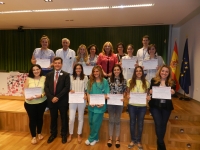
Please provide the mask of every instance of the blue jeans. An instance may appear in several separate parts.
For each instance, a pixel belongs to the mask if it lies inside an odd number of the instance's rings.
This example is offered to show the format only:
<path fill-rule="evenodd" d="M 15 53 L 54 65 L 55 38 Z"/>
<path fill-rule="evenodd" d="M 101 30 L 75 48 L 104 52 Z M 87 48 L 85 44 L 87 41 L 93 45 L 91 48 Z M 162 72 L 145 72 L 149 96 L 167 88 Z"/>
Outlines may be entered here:
<path fill-rule="evenodd" d="M 130 118 L 130 125 L 131 141 L 133 141 L 135 143 L 141 143 L 141 140 L 143 128 L 144 117 L 147 109 L 146 106 L 138 106 L 128 105 L 128 109 Z M 137 123 L 137 128 L 136 126 Z"/>
<path fill-rule="evenodd" d="M 160 144 L 164 144 L 164 138 L 166 130 L 167 123 L 171 113 L 171 110 L 168 110 L 160 108 L 150 108 L 150 111 L 153 117 L 155 124 L 155 129 L 157 137 L 157 142 L 158 146 Z"/>

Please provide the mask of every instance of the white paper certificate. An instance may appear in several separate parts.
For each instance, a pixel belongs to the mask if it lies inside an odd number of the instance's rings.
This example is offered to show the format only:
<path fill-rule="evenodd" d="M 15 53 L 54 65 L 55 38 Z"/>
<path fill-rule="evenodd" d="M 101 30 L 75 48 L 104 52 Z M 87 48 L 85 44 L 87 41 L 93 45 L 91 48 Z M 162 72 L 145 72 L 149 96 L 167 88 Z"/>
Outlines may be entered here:
<path fill-rule="evenodd" d="M 146 106 L 146 95 L 148 94 L 144 93 L 132 93 L 131 91 L 130 95 L 129 104 L 145 104 Z"/>
<path fill-rule="evenodd" d="M 86 75 L 90 75 L 92 72 L 92 70 L 94 66 L 83 66 L 84 74 Z"/>
<path fill-rule="evenodd" d="M 94 104 L 92 105 L 97 104 L 105 104 L 105 95 L 103 94 L 90 94 L 90 105 L 91 105 Z"/>
<path fill-rule="evenodd" d="M 155 69 L 157 68 L 158 64 L 158 59 L 153 59 L 149 60 L 144 60 L 143 62 L 144 70 Z"/>
<path fill-rule="evenodd" d="M 84 96 L 84 92 L 77 92 L 73 93 L 69 93 L 69 103 L 84 103 L 84 98 L 83 100 Z"/>
<path fill-rule="evenodd" d="M 122 68 L 135 68 L 136 60 L 137 62 L 137 58 L 138 57 L 134 56 L 130 59 L 122 59 Z"/>
<path fill-rule="evenodd" d="M 123 94 L 108 94 L 109 99 L 107 100 L 107 104 L 110 105 L 118 105 L 123 106 L 123 101 L 120 100 L 123 99 Z"/>
<path fill-rule="evenodd" d="M 36 64 L 38 64 L 42 67 L 40 68 L 48 68 L 50 65 L 50 59 L 36 59 Z"/>
<path fill-rule="evenodd" d="M 40 87 L 37 87 L 33 88 L 24 88 L 25 99 L 31 98 L 32 97 L 36 95 L 41 95 L 42 93 L 42 88 Z"/>
<path fill-rule="evenodd" d="M 163 87 L 153 86 L 152 89 L 152 98 L 159 99 L 170 99 L 171 101 L 171 87 Z"/>

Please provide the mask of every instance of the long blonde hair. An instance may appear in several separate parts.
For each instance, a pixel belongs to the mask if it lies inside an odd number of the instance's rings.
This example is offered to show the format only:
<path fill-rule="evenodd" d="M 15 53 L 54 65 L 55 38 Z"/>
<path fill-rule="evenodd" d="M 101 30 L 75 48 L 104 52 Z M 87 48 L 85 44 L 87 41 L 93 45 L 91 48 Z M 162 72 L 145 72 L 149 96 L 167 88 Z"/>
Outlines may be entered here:
<path fill-rule="evenodd" d="M 107 41 L 108 42 L 105 42 L 102 49 L 102 53 L 105 55 L 106 54 L 104 48 L 105 50 L 105 46 L 108 44 L 110 46 L 110 50 L 109 55 L 112 55 L 114 52 L 113 46 L 111 42 Z"/>
<path fill-rule="evenodd" d="M 155 82 L 154 83 L 156 84 L 160 82 L 161 82 L 161 78 L 160 73 L 163 67 L 164 69 L 164 67 L 167 68 L 169 70 L 169 74 L 165 82 L 166 82 L 167 86 L 173 86 L 174 85 L 174 81 L 172 79 L 172 72 L 170 67 L 166 65 L 164 65 L 161 67 L 160 68 L 157 72 L 155 77 L 153 78 Z"/>
<path fill-rule="evenodd" d="M 93 67 L 92 72 L 90 76 L 90 78 L 88 84 L 89 82 L 87 90 L 88 89 L 90 91 L 94 82 L 96 82 L 96 77 L 95 79 L 94 72 L 96 68 L 99 72 L 100 73 L 99 76 L 101 83 L 103 80 L 103 76 L 104 78 L 102 68 L 101 67 L 97 65 L 98 66 L 95 66 Z"/>
<path fill-rule="evenodd" d="M 81 58 L 80 49 L 83 48 L 85 49 L 84 58 L 84 62 L 87 62 L 88 60 L 88 54 L 86 46 L 83 44 L 81 44 L 78 48 L 77 52 L 76 61 L 79 62 Z"/>

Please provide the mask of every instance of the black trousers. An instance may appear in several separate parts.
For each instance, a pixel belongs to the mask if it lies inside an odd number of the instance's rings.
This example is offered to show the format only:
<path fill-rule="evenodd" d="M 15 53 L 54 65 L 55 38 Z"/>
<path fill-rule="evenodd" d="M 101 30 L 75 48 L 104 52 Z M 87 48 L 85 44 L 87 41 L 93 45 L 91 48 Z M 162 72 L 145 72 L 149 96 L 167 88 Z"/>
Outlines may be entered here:
<path fill-rule="evenodd" d="M 25 108 L 27 112 L 29 119 L 29 127 L 32 137 L 36 137 L 36 131 L 37 129 L 37 134 L 40 134 L 42 130 L 43 122 L 43 116 L 45 109 L 47 105 L 47 101 L 45 100 L 44 102 L 37 104 L 29 104 L 25 102 L 24 105 Z"/>
<path fill-rule="evenodd" d="M 67 112 L 68 110 L 68 106 L 63 106 L 59 107 L 56 105 L 50 108 L 48 109 L 50 109 L 51 121 L 50 130 L 51 128 L 51 135 L 57 136 L 57 125 L 58 111 L 59 109 L 61 120 L 61 136 L 66 136 L 68 132 L 68 119 L 69 121 Z"/>

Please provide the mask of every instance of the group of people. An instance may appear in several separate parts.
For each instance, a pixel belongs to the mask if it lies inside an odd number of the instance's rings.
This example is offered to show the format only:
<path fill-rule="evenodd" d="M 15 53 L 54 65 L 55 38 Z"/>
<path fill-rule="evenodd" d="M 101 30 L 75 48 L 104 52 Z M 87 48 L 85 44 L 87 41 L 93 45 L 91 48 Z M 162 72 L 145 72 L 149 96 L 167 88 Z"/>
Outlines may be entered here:
<path fill-rule="evenodd" d="M 127 55 L 124 51 L 125 47 L 121 42 L 117 44 L 117 54 L 114 54 L 114 50 L 112 45 L 109 41 L 103 45 L 102 52 L 97 56 L 97 46 L 93 44 L 87 48 L 83 43 L 78 48 L 76 57 L 75 51 L 69 48 L 70 43 L 69 39 L 65 38 L 62 39 L 62 44 L 63 48 L 57 50 L 55 55 L 53 51 L 47 48 L 50 42 L 48 36 L 43 36 L 40 41 L 42 47 L 35 49 L 31 60 L 32 64 L 28 77 L 23 88 L 41 87 L 42 91 L 42 95 L 35 95 L 29 98 L 26 98 L 24 105 L 29 117 L 29 126 L 32 137 L 31 143 L 35 145 L 38 141 L 36 137 L 36 131 L 39 139 L 40 140 L 44 139 L 41 133 L 43 121 L 43 114 L 47 105 L 50 111 L 51 121 L 50 126 L 51 134 L 47 142 L 50 143 L 57 137 L 57 125 L 58 111 L 59 109 L 61 120 L 61 135 L 63 144 L 72 140 L 73 136 L 74 125 L 76 110 L 78 110 L 78 119 L 77 142 L 81 144 L 82 140 L 81 136 L 84 120 L 84 110 L 88 101 L 88 117 L 90 129 L 89 136 L 85 142 L 86 145 L 95 145 L 99 140 L 99 132 L 103 119 L 104 112 L 108 109 L 109 119 L 109 139 L 107 143 L 108 147 L 111 147 L 113 143 L 113 133 L 115 128 L 115 145 L 118 149 L 120 146 L 120 119 L 124 105 L 106 105 L 110 98 L 107 94 L 121 94 L 121 101 L 131 98 L 131 93 L 146 93 L 147 104 L 137 104 L 129 102 L 128 106 L 128 110 L 130 118 L 130 127 L 131 141 L 128 145 L 128 149 L 137 146 L 139 150 L 143 149 L 141 142 L 144 118 L 147 109 L 147 105 L 149 105 L 151 113 L 155 122 L 155 126 L 157 138 L 157 144 L 158 150 L 165 150 L 164 136 L 166 131 L 166 127 L 173 105 L 171 100 L 150 98 L 153 92 L 152 87 L 155 86 L 167 86 L 171 87 L 171 94 L 175 94 L 173 81 L 171 78 L 171 71 L 169 67 L 165 65 L 162 57 L 157 55 L 155 44 L 149 45 L 150 39 L 147 35 L 142 38 L 143 47 L 137 51 L 137 62 L 134 67 L 126 68 L 122 68 L 122 59 L 132 59 L 134 48 L 132 44 L 127 45 Z M 84 101 L 81 103 L 68 103 L 70 94 L 76 93 L 77 92 L 82 92 Z M 143 65 L 143 60 L 158 59 L 158 65 L 156 69 L 146 69 Z M 93 94 L 97 94 L 104 95 L 105 103 L 103 104 L 89 104 Z M 37 59 L 50 59 L 50 66 L 47 68 L 41 68 L 41 66 L 37 64 Z M 89 77 L 84 74 L 83 66 L 90 66 L 94 66 Z M 69 119 L 68 116 L 68 109 L 69 111 Z"/>

